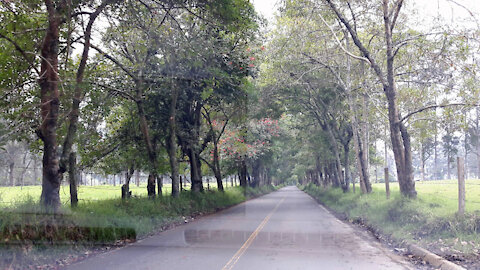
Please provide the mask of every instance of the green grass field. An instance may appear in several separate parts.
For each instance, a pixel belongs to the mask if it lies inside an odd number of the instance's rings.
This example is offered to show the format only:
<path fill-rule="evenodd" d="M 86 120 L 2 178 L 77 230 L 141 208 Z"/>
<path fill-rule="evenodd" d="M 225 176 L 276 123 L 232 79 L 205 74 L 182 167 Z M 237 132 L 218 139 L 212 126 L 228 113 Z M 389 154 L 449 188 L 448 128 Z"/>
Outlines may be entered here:
<path fill-rule="evenodd" d="M 439 254 L 452 254 L 456 253 L 477 254 L 480 248 L 480 180 L 467 180 L 466 185 L 466 213 L 463 217 L 457 215 L 458 204 L 457 197 L 458 188 L 455 180 L 441 181 L 415 182 L 418 195 L 417 199 L 404 198 L 400 195 L 398 183 L 390 183 L 391 198 L 386 200 L 385 183 L 373 184 L 373 190 L 371 194 L 361 194 L 358 189 L 356 193 L 351 192 L 343 193 L 341 189 L 330 188 L 326 189 L 312 185 L 308 185 L 303 187 L 306 192 L 336 212 L 345 214 L 349 221 L 361 222 L 397 240 L 417 243 Z"/>
<path fill-rule="evenodd" d="M 11 207 L 29 201 L 38 202 L 41 194 L 41 186 L 25 186 L 23 187 L 18 186 L 14 187 L 0 187 L 0 207 Z M 98 186 L 79 186 L 78 193 L 79 203 L 106 200 L 120 198 L 121 196 L 121 185 L 114 186 L 112 185 L 100 185 Z M 138 197 L 146 197 L 147 193 L 146 184 L 143 184 L 138 187 L 135 185 L 130 185 L 130 190 L 132 191 L 132 195 Z M 61 199 L 63 204 L 69 204 L 70 197 L 68 184 L 65 186 L 61 186 L 60 193 Z M 171 185 L 166 183 L 163 187 L 163 194 L 166 195 L 171 193 Z M 210 189 L 216 189 L 216 183 L 210 183 Z M 206 189 L 208 185 L 204 184 L 204 188 Z M 190 188 L 188 185 L 186 189 Z"/>
<path fill-rule="evenodd" d="M 419 200 L 424 203 L 432 206 L 431 208 L 436 216 L 447 216 L 455 213 L 458 208 L 458 186 L 456 180 L 442 180 L 438 181 L 416 181 L 416 188 Z M 466 180 L 466 211 L 471 212 L 480 211 L 480 180 L 476 179 L 474 180 Z M 385 190 L 385 183 L 378 183 L 372 185 L 374 189 L 372 196 L 377 196 L 380 200 L 386 197 Z M 390 189 L 393 194 L 399 193 L 399 188 L 398 183 L 395 182 L 390 184 Z"/>

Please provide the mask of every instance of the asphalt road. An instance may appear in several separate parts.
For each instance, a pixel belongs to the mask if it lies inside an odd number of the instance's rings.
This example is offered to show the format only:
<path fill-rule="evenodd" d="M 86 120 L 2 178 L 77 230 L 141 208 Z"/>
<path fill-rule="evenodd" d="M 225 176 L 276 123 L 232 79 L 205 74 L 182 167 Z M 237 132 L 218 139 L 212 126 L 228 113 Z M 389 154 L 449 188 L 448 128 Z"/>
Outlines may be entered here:
<path fill-rule="evenodd" d="M 384 248 L 372 238 L 355 228 L 338 220 L 306 194 L 295 187 L 287 187 L 273 193 L 246 202 L 231 208 L 164 232 L 119 249 L 93 257 L 68 267 L 67 269 L 112 269 L 116 270 L 127 269 L 163 269 L 214 270 L 245 269 L 252 270 L 283 269 L 288 270 L 299 269 L 303 270 L 310 269 L 412 269 L 410 264 Z"/>

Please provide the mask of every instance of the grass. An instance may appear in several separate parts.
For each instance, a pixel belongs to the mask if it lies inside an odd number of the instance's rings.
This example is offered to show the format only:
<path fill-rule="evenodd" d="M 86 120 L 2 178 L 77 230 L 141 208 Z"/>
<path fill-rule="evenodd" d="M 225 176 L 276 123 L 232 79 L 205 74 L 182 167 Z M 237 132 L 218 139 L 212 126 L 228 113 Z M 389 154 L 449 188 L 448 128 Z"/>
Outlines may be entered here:
<path fill-rule="evenodd" d="M 458 186 L 456 180 L 443 180 L 439 181 L 416 181 L 416 189 L 418 193 L 418 198 L 425 204 L 430 204 L 437 207 L 432 207 L 434 210 L 436 216 L 449 216 L 456 213 L 458 206 Z M 471 213 L 480 212 L 480 180 L 476 179 L 474 180 L 466 180 L 466 211 Z M 373 184 L 375 192 L 379 196 L 385 196 L 385 186 L 383 183 Z M 391 183 L 390 188 L 394 193 L 398 193 L 399 191 L 398 183 Z"/>
<path fill-rule="evenodd" d="M 120 198 L 85 201 L 75 208 L 63 206 L 59 215 L 55 216 L 47 214 L 40 207 L 37 200 L 32 199 L 23 201 L 14 207 L 5 209 L 0 214 L 0 234 L 5 233 L 6 228 L 13 228 L 18 225 L 43 225 L 49 222 L 53 222 L 60 227 L 97 227 L 102 228 L 117 227 L 133 229 L 136 235 L 143 236 L 164 225 L 169 224 L 173 221 L 182 221 L 185 217 L 212 212 L 237 204 L 249 198 L 265 194 L 274 190 L 273 186 L 265 186 L 258 189 L 234 187 L 226 188 L 225 192 L 219 192 L 215 190 L 198 193 L 188 191 L 182 192 L 178 198 L 173 198 L 169 196 L 164 196 L 151 199 L 141 196 L 124 200 Z M 24 239 L 21 227 L 18 237 L 14 235 L 11 239 Z M 114 239 L 98 237 L 95 241 L 106 242 Z M 68 239 L 68 236 L 57 235 L 59 240 Z M 4 240 L 0 236 L 0 243 Z M 44 240 L 41 235 L 39 240 Z M 103 198 L 109 198 L 106 194 Z"/>
<path fill-rule="evenodd" d="M 467 214 L 463 217 L 456 215 L 457 205 L 457 187 L 454 181 L 417 182 L 416 186 L 418 194 L 418 199 L 407 199 L 400 195 L 397 183 L 391 183 L 391 198 L 387 201 L 385 191 L 384 184 L 373 184 L 373 193 L 364 195 L 357 191 L 356 195 L 352 192 L 344 193 L 339 189 L 326 189 L 312 185 L 304 186 L 303 189 L 313 197 L 324 204 L 335 212 L 344 214 L 351 222 L 360 221 L 394 240 L 411 242 L 419 244 L 441 255 L 461 254 L 463 256 L 476 256 L 480 248 L 480 199 L 480 180 L 469 180 L 466 187 L 467 193 Z"/>
<path fill-rule="evenodd" d="M 0 207 L 14 207 L 25 202 L 38 202 L 41 194 L 41 186 L 17 186 L 13 187 L 0 187 Z M 109 185 L 87 186 L 78 186 L 78 196 L 80 203 L 85 203 L 93 201 L 99 201 L 121 198 L 121 185 L 115 185 L 117 186 Z M 138 186 L 131 184 L 130 187 L 130 191 L 132 191 L 132 195 L 136 197 L 147 197 L 146 183 Z M 60 194 L 61 200 L 64 205 L 68 205 L 70 200 L 69 187 L 68 185 L 62 185 L 60 189 Z M 171 193 L 171 184 L 165 184 L 163 187 L 163 194 L 167 195 Z M 211 189 L 216 189 L 216 183 L 210 183 Z M 204 187 L 206 190 L 207 186 L 205 183 Z M 190 189 L 188 185 L 186 189 Z"/>
<path fill-rule="evenodd" d="M 153 232 L 165 229 L 175 224 L 188 222 L 189 218 L 201 214 L 210 213 L 242 202 L 249 198 L 255 197 L 276 190 L 274 186 L 266 186 L 256 189 L 249 188 L 245 190 L 239 187 L 229 187 L 223 193 L 213 190 L 202 193 L 182 192 L 178 198 L 173 198 L 169 196 L 153 199 L 149 199 L 145 197 L 135 197 L 124 201 L 119 198 L 85 201 L 74 209 L 64 206 L 60 214 L 56 216 L 45 214 L 39 206 L 37 201 L 32 199 L 24 201 L 14 208 L 4 209 L 0 214 L 0 247 L 0 270 L 4 265 L 7 269 L 13 261 L 21 269 L 28 265 L 40 265 L 55 258 L 71 257 L 72 254 L 81 253 L 90 247 L 100 244 L 105 245 L 141 238 Z"/>

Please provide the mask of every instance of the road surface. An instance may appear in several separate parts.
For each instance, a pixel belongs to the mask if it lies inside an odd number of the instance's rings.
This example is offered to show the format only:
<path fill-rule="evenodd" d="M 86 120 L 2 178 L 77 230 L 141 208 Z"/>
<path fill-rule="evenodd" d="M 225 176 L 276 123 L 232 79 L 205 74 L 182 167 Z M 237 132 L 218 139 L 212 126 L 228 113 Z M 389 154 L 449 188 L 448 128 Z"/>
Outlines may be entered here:
<path fill-rule="evenodd" d="M 270 194 L 246 202 L 213 215 L 207 216 L 195 221 L 158 234 L 122 248 L 90 258 L 68 267 L 67 269 L 111 269 L 115 270 L 128 269 L 162 269 L 215 270 L 245 269 L 252 270 L 283 269 L 287 270 L 302 269 L 369 269 L 412 269 L 410 264 L 384 248 L 372 238 L 337 219 L 306 194 L 295 187 L 286 187 Z"/>

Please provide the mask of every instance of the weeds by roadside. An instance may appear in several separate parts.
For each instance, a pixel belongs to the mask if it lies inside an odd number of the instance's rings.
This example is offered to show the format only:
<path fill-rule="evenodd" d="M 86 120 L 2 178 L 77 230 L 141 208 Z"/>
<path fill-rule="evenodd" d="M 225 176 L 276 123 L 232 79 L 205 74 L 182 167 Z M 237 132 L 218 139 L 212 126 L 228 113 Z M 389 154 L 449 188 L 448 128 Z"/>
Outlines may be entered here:
<path fill-rule="evenodd" d="M 50 269 L 55 266 L 66 264 L 88 255 L 94 249 L 109 249 L 113 245 L 123 244 L 182 223 L 188 222 L 196 216 L 214 212 L 242 202 L 247 199 L 269 193 L 277 188 L 272 186 L 266 186 L 257 189 L 236 187 L 226 189 L 225 192 L 209 191 L 202 193 L 182 192 L 178 199 L 167 196 L 154 199 L 142 198 L 131 198 L 127 200 L 115 199 L 83 203 L 75 209 L 63 208 L 60 214 L 56 215 L 45 214 L 36 202 L 30 200 L 19 206 L 0 212 L 0 269 L 23 269 L 27 266 L 38 266 Z M 52 267 L 51 259 L 58 259 Z"/>
<path fill-rule="evenodd" d="M 301 188 L 315 199 L 334 211 L 344 215 L 350 222 L 361 223 L 385 236 L 398 242 L 406 241 L 412 243 L 418 244 L 441 256 L 454 261 L 463 261 L 470 264 L 478 260 L 480 248 L 480 215 L 476 212 L 467 213 L 463 218 L 453 214 L 437 213 L 436 209 L 440 207 L 420 197 L 414 200 L 403 197 L 397 192 L 392 193 L 391 199 L 387 200 L 384 196 L 378 196 L 379 191 L 375 189 L 372 194 L 344 193 L 341 189 L 325 188 L 310 184 Z"/>

